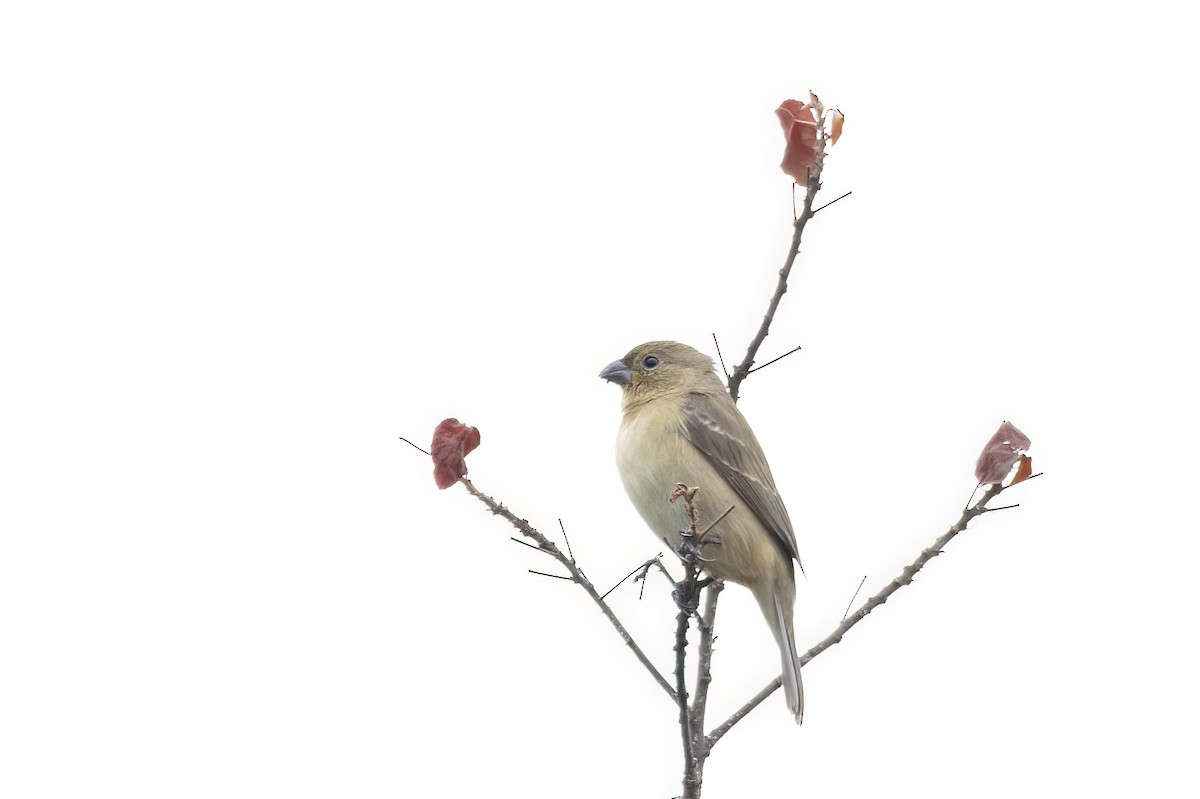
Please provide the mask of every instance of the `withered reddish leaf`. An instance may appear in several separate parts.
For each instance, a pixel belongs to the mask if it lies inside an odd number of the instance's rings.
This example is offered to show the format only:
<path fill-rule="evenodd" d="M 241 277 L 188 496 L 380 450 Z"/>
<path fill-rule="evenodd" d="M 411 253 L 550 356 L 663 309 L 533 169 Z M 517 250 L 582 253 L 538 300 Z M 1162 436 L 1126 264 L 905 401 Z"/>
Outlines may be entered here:
<path fill-rule="evenodd" d="M 1010 486 L 1021 482 L 1029 478 L 1032 473 L 1032 460 L 1030 456 L 1026 455 L 1020 455 L 1019 464 L 1016 472 L 1010 484 Z"/>
<path fill-rule="evenodd" d="M 798 183 L 807 184 L 810 170 L 816 173 L 820 166 L 817 132 L 818 120 L 817 112 L 812 105 L 789 99 L 784 101 L 776 112 L 781 124 L 786 140 L 784 157 L 780 168 Z"/>
<path fill-rule="evenodd" d="M 980 484 L 992 484 L 1001 482 L 1007 475 L 1022 453 L 1030 447 L 1031 440 L 1009 422 L 1005 421 L 987 443 L 976 464 L 975 474 Z"/>
<path fill-rule="evenodd" d="M 830 121 L 830 127 L 829 140 L 831 144 L 836 144 L 841 135 L 844 122 L 844 116 L 839 110 L 835 109 L 827 116 Z"/>
<path fill-rule="evenodd" d="M 452 485 L 468 472 L 464 457 L 480 445 L 480 434 L 477 429 L 460 423 L 457 419 L 449 418 L 442 421 L 434 431 L 431 447 L 431 453 L 434 464 L 434 475 L 437 486 L 442 490 Z"/>

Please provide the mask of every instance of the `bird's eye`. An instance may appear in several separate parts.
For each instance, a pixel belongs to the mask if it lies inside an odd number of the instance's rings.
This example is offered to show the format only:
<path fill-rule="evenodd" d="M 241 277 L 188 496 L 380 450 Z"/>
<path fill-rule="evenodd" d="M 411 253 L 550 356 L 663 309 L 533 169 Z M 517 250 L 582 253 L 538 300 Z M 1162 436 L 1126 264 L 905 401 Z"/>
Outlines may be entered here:
<path fill-rule="evenodd" d="M 647 356 L 643 361 L 644 366 L 649 369 L 655 368 L 659 363 L 659 359 L 654 356 Z"/>

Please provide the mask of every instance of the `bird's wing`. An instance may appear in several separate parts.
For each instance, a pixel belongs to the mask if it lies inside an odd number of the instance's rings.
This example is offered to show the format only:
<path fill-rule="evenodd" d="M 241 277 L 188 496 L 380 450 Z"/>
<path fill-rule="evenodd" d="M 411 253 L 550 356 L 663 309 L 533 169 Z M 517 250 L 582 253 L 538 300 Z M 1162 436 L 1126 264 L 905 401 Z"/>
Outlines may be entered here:
<path fill-rule="evenodd" d="M 686 396 L 683 408 L 684 423 L 683 434 L 706 458 L 766 527 L 778 538 L 784 552 L 799 561 L 795 535 L 785 506 L 775 486 L 767 461 L 749 425 L 724 394 L 714 397 L 704 393 L 692 392 Z"/>

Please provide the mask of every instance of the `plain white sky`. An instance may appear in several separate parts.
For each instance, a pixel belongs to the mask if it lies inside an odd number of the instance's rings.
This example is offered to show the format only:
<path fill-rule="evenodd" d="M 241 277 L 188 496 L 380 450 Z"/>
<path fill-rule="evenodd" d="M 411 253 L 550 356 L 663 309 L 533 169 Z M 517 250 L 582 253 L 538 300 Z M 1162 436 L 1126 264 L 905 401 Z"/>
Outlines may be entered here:
<path fill-rule="evenodd" d="M 739 357 L 757 324 L 790 240 L 790 190 L 774 108 L 811 88 L 847 114 L 845 136 L 829 157 L 822 200 L 855 193 L 815 219 L 764 358 L 801 344 L 804 351 L 750 379 L 742 396 L 792 512 L 809 578 L 800 588 L 797 634 L 806 647 L 833 629 L 863 574 L 874 593 L 952 523 L 972 487 L 975 455 L 1005 417 L 1031 436 L 1038 480 L 1005 495 L 1022 508 L 980 520 L 896 597 L 805 670 L 808 720 L 797 730 L 776 696 L 728 736 L 709 760 L 705 796 L 1183 796 L 1197 791 L 1194 451 L 1196 315 L 1194 41 L 1169 4 L 768 3 L 738 8 L 701 3 L 268 3 L 9 3 L 0 14 L 0 380 L 0 794 L 6 797 L 674 796 L 681 770 L 674 710 L 576 587 L 525 573 L 549 566 L 458 487 L 437 492 L 428 460 L 397 439 L 427 441 L 438 420 L 453 415 L 481 429 L 483 445 L 469 460 L 474 481 L 547 533 L 562 519 L 587 574 L 604 587 L 659 550 L 624 497 L 611 459 L 620 395 L 595 374 L 641 340 L 671 338 Z M 719 721 L 774 675 L 773 646 L 748 594 L 725 591 L 710 715 Z M 667 669 L 672 609 L 661 584 L 620 590 L 613 602 L 645 648 Z"/>

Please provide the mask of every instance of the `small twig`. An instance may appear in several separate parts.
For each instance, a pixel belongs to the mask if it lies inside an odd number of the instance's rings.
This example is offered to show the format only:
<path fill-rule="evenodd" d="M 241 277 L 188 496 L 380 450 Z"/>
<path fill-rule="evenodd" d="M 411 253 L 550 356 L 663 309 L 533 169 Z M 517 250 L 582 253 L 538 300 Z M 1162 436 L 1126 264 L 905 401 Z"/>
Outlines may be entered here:
<path fill-rule="evenodd" d="M 644 577 L 648 571 L 650 566 L 657 564 L 662 568 L 661 562 L 658 557 L 648 560 L 633 570 L 600 597 L 603 600 L 627 580 L 641 572 Z M 666 573 L 664 568 L 664 574 Z"/>
<path fill-rule="evenodd" d="M 731 505 L 724 511 L 710 524 L 699 534 L 698 539 L 699 543 L 706 543 L 705 539 L 710 531 L 732 511 L 735 506 Z"/>
<path fill-rule="evenodd" d="M 558 521 L 560 526 L 560 529 L 563 535 L 565 544 L 566 544 L 568 553 L 572 561 L 576 560 L 575 559 L 569 542 L 569 539 L 567 535 L 561 517 Z"/>
<path fill-rule="evenodd" d="M 562 580 L 572 581 L 574 579 L 569 576 L 565 576 L 547 573 L 529 569 L 528 571 L 529 573 L 541 576 L 554 578 Z"/>
<path fill-rule="evenodd" d="M 715 558 L 705 558 L 701 552 L 700 544 L 691 544 L 690 539 L 693 537 L 689 535 L 683 535 L 683 540 L 681 543 L 680 557 L 694 560 L 699 563 L 704 564 L 715 562 Z M 685 547 L 690 544 L 693 549 L 691 552 L 684 552 Z"/>
<path fill-rule="evenodd" d="M 749 370 L 748 374 L 752 374 L 765 368 L 800 350 L 802 346 L 798 345 L 796 347 L 769 361 L 753 368 Z"/>
<path fill-rule="evenodd" d="M 983 512 L 993 512 L 1020 507 L 1019 503 L 1015 504 L 997 507 L 993 508 L 988 508 Z"/>
<path fill-rule="evenodd" d="M 722 370 L 728 380 L 730 376 L 726 367 L 716 335 L 714 332 L 712 336 L 718 355 Z"/>
<path fill-rule="evenodd" d="M 662 554 L 661 551 L 654 560 L 660 571 L 673 587 L 676 583 L 671 575 L 662 562 Z"/>
<path fill-rule="evenodd" d="M 976 494 L 983 485 L 977 483 L 972 492 L 967 502 L 964 506 L 964 510 L 970 507 L 972 502 L 973 502 Z"/>
<path fill-rule="evenodd" d="M 521 545 L 528 547 L 544 554 L 552 554 L 543 549 L 539 546 L 532 544 L 512 536 L 509 539 Z"/>
<path fill-rule="evenodd" d="M 865 574 L 847 606 L 846 610 L 842 618 L 843 622 L 849 614 L 850 608 L 853 604 L 853 602 L 857 597 L 863 586 L 867 577 Z"/>
<path fill-rule="evenodd" d="M 983 487 L 983 484 L 977 484 L 974 489 L 968 502 L 964 507 L 964 510 L 970 506 L 971 502 L 974 498 L 976 492 Z M 1043 476 L 1044 472 L 1038 472 L 1027 477 L 1018 482 L 1023 483 L 1041 476 Z M 1014 505 L 998 508 L 988 509 L 989 511 L 1002 510 L 1011 507 L 1017 507 L 1020 505 Z M 1016 482 L 1011 482 L 1004 488 L 1010 488 L 1017 484 Z"/>
<path fill-rule="evenodd" d="M 814 215 L 822 210 L 847 197 L 851 195 L 853 191 L 849 191 L 844 194 L 833 200 L 813 210 L 812 213 Z"/>
<path fill-rule="evenodd" d="M 689 487 L 684 483 L 677 483 L 675 488 L 668 497 L 668 502 L 673 503 L 678 499 L 682 498 L 684 502 L 685 511 L 689 521 L 688 529 L 685 531 L 689 536 L 693 534 L 695 530 L 697 522 L 697 513 L 694 504 L 694 497 L 701 490 L 699 486 L 693 487 Z"/>
<path fill-rule="evenodd" d="M 399 440 L 403 441 L 419 451 L 423 453 L 428 456 L 431 456 L 431 453 L 404 437 L 399 437 Z"/>

